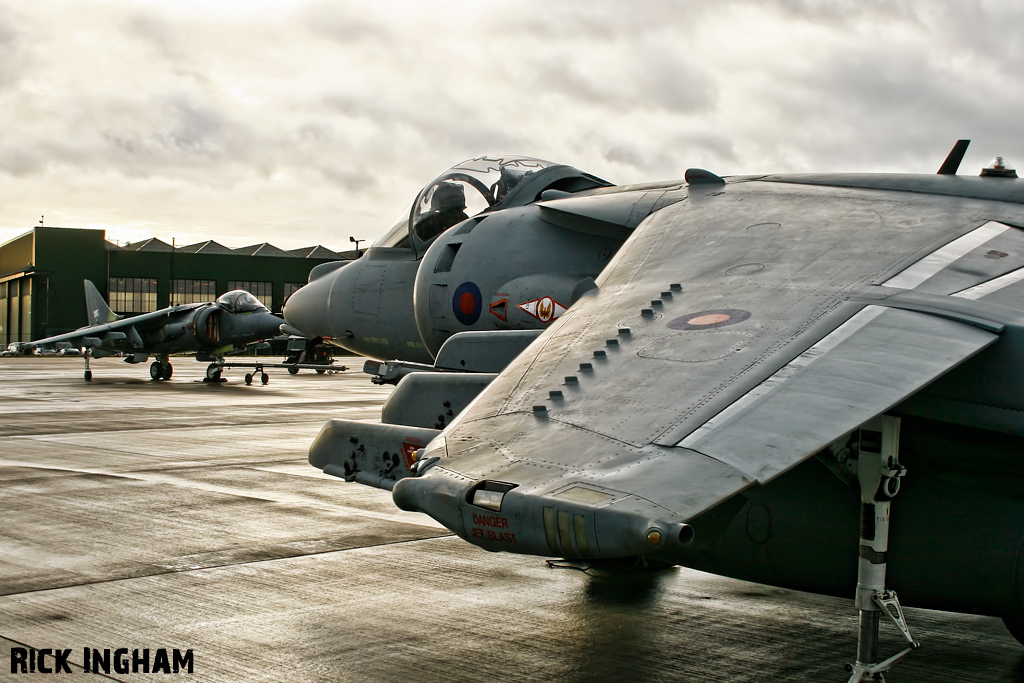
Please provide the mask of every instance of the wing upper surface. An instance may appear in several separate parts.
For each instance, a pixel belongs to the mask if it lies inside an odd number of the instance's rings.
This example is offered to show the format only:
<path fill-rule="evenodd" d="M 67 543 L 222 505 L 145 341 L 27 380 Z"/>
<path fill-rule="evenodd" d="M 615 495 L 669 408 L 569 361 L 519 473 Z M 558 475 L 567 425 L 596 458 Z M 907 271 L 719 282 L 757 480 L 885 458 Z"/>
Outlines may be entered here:
<path fill-rule="evenodd" d="M 848 303 L 850 298 L 871 285 L 880 284 L 926 254 L 987 222 L 979 206 L 977 216 L 950 210 L 950 200 L 917 195 L 775 185 L 771 192 L 756 192 L 757 183 L 747 183 L 711 197 L 695 197 L 654 214 L 626 244 L 599 279 L 601 291 L 580 301 L 504 373 L 465 419 L 531 410 L 533 405 L 548 404 L 550 417 L 638 447 L 653 442 L 671 446 L 854 315 L 864 305 Z M 561 399 L 551 400 L 550 391 L 561 391 Z"/>
<path fill-rule="evenodd" d="M 995 210 L 990 202 L 877 190 L 751 183 L 691 194 L 689 201 L 662 209 L 640 225 L 599 279 L 601 290 L 582 299 L 504 371 L 446 432 L 451 468 L 471 478 L 502 476 L 543 493 L 573 480 L 633 492 L 686 517 L 697 513 L 751 482 L 775 476 L 991 344 L 998 336 L 953 320 L 854 300 L 860 292 L 889 280 L 946 245 L 987 225 Z M 934 270 L 918 283 L 947 281 L 948 293 L 984 282 L 1015 264 L 1014 259 L 988 259 L 993 269 L 961 268 L 954 277 Z M 1020 240 L 1019 230 L 988 229 L 948 261 L 972 257 L 993 239 Z"/>
<path fill-rule="evenodd" d="M 868 306 L 859 313 L 696 430 L 676 444 L 700 452 L 735 467 L 749 477 L 764 483 L 887 409 L 995 341 L 998 335 L 946 319 L 902 309 Z"/>

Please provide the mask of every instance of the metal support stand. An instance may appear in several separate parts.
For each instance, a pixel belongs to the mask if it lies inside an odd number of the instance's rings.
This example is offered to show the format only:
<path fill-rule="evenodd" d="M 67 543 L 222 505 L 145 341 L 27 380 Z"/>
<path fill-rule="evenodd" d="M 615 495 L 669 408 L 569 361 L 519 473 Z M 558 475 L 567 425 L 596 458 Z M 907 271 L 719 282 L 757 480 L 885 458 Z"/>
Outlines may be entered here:
<path fill-rule="evenodd" d="M 83 354 L 85 364 L 84 377 L 87 381 L 92 379 L 92 374 L 90 365 L 91 351 L 91 347 L 86 347 Z"/>
<path fill-rule="evenodd" d="M 883 673 L 888 670 L 900 659 L 920 645 L 912 636 L 895 592 L 885 589 L 891 499 L 899 493 L 901 479 L 907 470 L 898 463 L 898 453 L 900 418 L 882 416 L 870 422 L 861 429 L 857 473 L 861 489 L 861 524 L 857 591 L 855 603 L 860 615 L 856 664 L 845 667 L 852 673 L 848 683 L 859 683 L 863 681 L 884 681 Z M 879 627 L 883 614 L 898 628 L 908 645 L 904 650 L 882 661 L 878 662 Z"/>

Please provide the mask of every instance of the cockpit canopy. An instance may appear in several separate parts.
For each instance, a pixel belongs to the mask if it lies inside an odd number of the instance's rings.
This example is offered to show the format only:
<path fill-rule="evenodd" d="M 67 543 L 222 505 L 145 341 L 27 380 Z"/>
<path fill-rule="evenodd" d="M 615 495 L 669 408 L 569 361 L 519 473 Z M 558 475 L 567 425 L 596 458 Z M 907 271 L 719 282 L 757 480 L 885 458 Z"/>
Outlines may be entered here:
<path fill-rule="evenodd" d="M 532 157 L 513 155 L 486 155 L 465 161 L 446 170 L 430 181 L 418 195 L 411 207 L 402 212 L 389 229 L 374 243 L 374 247 L 411 247 L 410 240 L 417 245 L 427 244 L 444 231 L 463 220 L 495 208 L 505 208 L 505 200 L 516 187 L 539 171 L 557 165 L 552 162 Z"/>
<path fill-rule="evenodd" d="M 269 312 L 267 308 L 259 299 L 249 292 L 242 290 L 233 290 L 225 293 L 218 297 L 216 301 L 217 306 L 231 313 L 245 313 L 261 311 Z"/>
<path fill-rule="evenodd" d="M 450 168 L 435 178 L 421 191 L 413 205 L 410 223 L 414 240 L 426 243 L 452 226 L 493 207 L 500 205 L 514 187 L 537 171 L 555 165 L 551 162 L 529 157 L 492 155 L 480 157 L 463 162 Z"/>
<path fill-rule="evenodd" d="M 516 155 L 485 155 L 457 164 L 435 177 L 419 193 L 411 206 L 401 213 L 388 230 L 374 243 L 373 247 L 411 248 L 420 256 L 438 235 L 467 219 L 488 211 L 524 205 L 537 200 L 543 191 L 551 189 L 573 192 L 610 185 L 605 181 L 571 167 L 536 158 Z"/>

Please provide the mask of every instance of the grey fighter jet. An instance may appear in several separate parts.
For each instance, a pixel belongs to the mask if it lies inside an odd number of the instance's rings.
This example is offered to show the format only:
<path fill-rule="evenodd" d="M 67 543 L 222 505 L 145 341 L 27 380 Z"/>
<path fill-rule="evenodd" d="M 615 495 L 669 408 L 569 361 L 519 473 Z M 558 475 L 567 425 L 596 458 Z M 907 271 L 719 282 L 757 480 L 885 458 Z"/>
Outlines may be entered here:
<path fill-rule="evenodd" d="M 168 354 L 195 352 L 198 361 L 212 361 L 207 370 L 207 379 L 219 381 L 223 365 L 223 356 L 244 348 L 246 344 L 278 335 L 282 320 L 273 314 L 251 293 L 241 290 L 233 290 L 222 295 L 214 302 L 183 304 L 131 317 L 117 317 L 90 280 L 84 280 L 89 325 L 71 332 L 21 344 L 22 352 L 38 349 L 82 349 L 85 360 L 84 379 L 92 380 L 91 359 L 122 353 L 127 363 L 145 363 L 151 355 L 157 357 L 150 367 L 150 374 L 153 380 L 170 379 L 173 371 Z"/>
<path fill-rule="evenodd" d="M 425 186 L 411 205 L 357 261 L 320 265 L 310 273 L 310 282 L 290 297 L 283 310 L 286 321 L 307 336 L 320 336 L 354 352 L 382 360 L 395 359 L 425 364 L 435 363 L 443 344 L 451 339 L 450 358 L 457 347 L 486 345 L 510 350 L 481 355 L 484 367 L 471 367 L 459 356 L 455 369 L 498 369 L 558 318 L 587 290 L 631 231 L 651 209 L 683 197 L 681 182 L 621 188 L 572 167 L 528 157 L 489 155 L 465 161 L 444 171 Z M 592 216 L 586 198 L 603 197 L 601 216 Z"/>
<path fill-rule="evenodd" d="M 728 177 L 693 168 L 675 191 L 660 183 L 639 224 L 624 223 L 624 194 L 602 190 L 584 197 L 540 196 L 533 218 L 568 221 L 558 207 L 568 202 L 592 220 L 633 229 L 628 239 L 591 287 L 440 430 L 391 402 L 416 404 L 401 382 L 385 410 L 393 424 L 373 425 L 338 419 L 327 421 L 308 454 L 311 464 L 339 477 L 392 490 L 398 508 L 427 513 L 464 539 L 485 549 L 596 562 L 634 556 L 802 591 L 854 598 L 861 624 L 850 681 L 871 680 L 918 646 L 900 604 L 1002 617 L 1012 634 L 1024 643 L 1024 305 L 1024 184 L 1000 158 L 978 177 L 956 176 L 962 142 L 936 175 L 807 174 Z M 902 636 L 906 648 L 888 658 L 879 652 L 880 623 Z M 432 382 L 461 381 L 455 374 L 435 376 Z"/>

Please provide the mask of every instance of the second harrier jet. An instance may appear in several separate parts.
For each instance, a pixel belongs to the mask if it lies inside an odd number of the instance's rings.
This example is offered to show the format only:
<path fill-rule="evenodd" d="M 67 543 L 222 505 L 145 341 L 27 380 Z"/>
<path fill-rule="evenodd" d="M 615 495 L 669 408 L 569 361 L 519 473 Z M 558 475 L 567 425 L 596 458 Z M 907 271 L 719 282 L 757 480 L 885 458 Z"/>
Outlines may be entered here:
<path fill-rule="evenodd" d="M 212 361 L 207 371 L 207 379 L 219 379 L 224 355 L 241 349 L 247 344 L 277 335 L 283 321 L 272 313 L 251 293 L 241 290 L 228 291 L 213 302 L 183 304 L 131 317 L 117 317 L 90 280 L 84 280 L 89 326 L 71 332 L 21 344 L 21 351 L 47 348 L 84 350 L 85 364 L 84 379 L 92 380 L 91 359 L 122 353 L 127 363 L 144 363 L 152 356 L 156 358 L 149 368 L 153 380 L 170 379 L 173 369 L 168 354 L 194 352 L 198 361 Z"/>

